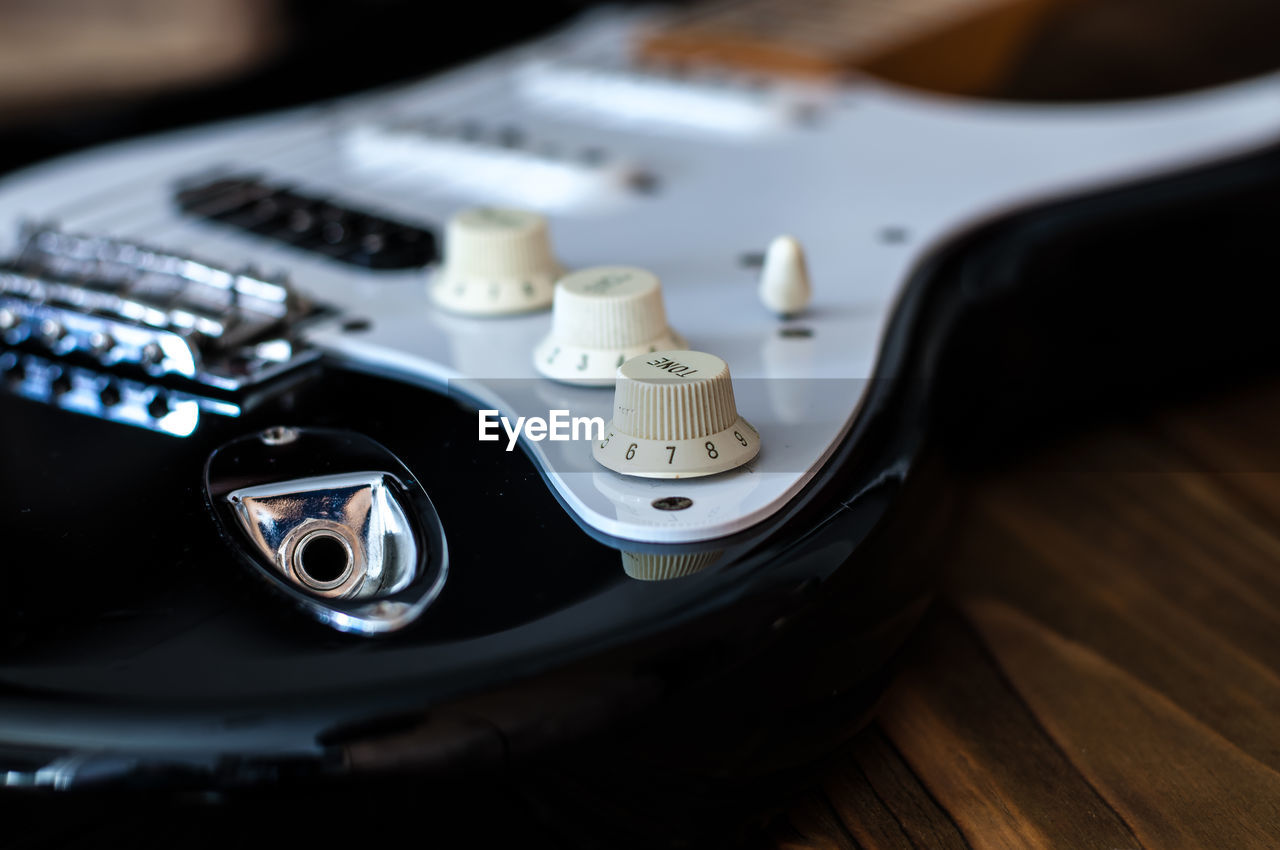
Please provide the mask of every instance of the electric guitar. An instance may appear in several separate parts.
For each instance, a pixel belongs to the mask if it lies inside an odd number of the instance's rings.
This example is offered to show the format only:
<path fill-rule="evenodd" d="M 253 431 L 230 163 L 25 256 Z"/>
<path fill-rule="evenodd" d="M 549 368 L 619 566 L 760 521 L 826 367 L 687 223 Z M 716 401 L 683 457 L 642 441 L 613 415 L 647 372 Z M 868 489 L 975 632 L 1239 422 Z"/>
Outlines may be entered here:
<path fill-rule="evenodd" d="M 5 577 L 0 602 L 0 775 L 8 786 L 66 789 L 121 787 L 226 789 L 410 772 L 437 780 L 577 760 L 591 776 L 661 777 L 634 799 L 661 809 L 678 779 L 761 775 L 830 747 L 866 718 L 887 668 L 930 596 L 928 543 L 947 509 L 932 475 L 937 429 L 1010 439 L 1025 397 L 1053 412 L 1118 383 L 1112 353 L 1137 351 L 1134 369 L 1165 383 L 1270 349 L 1266 311 L 1249 307 L 1248 254 L 1218 251 L 1264 230 L 1280 184 L 1280 77 L 1272 75 L 1145 102 L 1020 105 L 923 92 L 865 75 L 792 73 L 785 56 L 744 70 L 742 44 L 701 54 L 659 9 L 604 8 L 551 35 L 423 81 L 330 102 L 88 150 L 0 181 L 0 522 Z"/>

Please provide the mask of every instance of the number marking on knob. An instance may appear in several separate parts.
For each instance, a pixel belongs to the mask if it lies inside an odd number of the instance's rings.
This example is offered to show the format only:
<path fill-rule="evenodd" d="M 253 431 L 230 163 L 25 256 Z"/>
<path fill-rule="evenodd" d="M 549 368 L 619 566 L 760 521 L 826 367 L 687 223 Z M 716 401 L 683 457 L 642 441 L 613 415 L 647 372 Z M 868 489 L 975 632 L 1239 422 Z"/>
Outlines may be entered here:
<path fill-rule="evenodd" d="M 658 277 L 645 270 L 631 267 L 610 266 L 584 269 L 567 276 L 557 284 L 554 298 L 552 331 L 534 351 L 534 364 L 543 375 L 552 379 L 606 387 L 614 382 L 617 369 L 630 358 L 648 351 L 683 347 L 685 343 L 668 325 Z M 563 350 L 568 356 L 561 361 L 547 358 L 543 353 L 552 349 Z"/>
<path fill-rule="evenodd" d="M 451 219 L 446 230 L 444 263 L 432 278 L 429 291 L 436 304 L 452 312 L 476 316 L 495 316 L 544 308 L 552 302 L 555 281 L 563 274 L 563 269 L 553 256 L 546 219 L 538 214 L 523 210 L 481 207 L 462 211 Z"/>
<path fill-rule="evenodd" d="M 656 478 L 698 477 L 728 471 L 751 461 L 760 451 L 760 434 L 737 413 L 728 366 L 717 356 L 695 351 L 663 351 L 630 359 L 618 369 L 613 420 L 606 428 L 607 438 L 592 449 L 596 460 L 610 469 L 628 475 Z"/>

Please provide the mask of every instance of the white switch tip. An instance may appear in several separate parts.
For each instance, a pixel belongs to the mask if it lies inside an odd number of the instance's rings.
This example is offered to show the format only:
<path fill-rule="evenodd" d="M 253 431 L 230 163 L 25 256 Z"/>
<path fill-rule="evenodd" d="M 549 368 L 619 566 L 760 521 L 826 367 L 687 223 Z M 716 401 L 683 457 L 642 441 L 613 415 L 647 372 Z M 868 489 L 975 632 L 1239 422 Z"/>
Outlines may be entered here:
<path fill-rule="evenodd" d="M 803 247 L 795 237 L 783 235 L 775 238 L 768 247 L 760 279 L 759 296 L 765 307 L 774 313 L 784 316 L 792 316 L 800 313 L 808 307 L 812 298 L 812 290 Z"/>

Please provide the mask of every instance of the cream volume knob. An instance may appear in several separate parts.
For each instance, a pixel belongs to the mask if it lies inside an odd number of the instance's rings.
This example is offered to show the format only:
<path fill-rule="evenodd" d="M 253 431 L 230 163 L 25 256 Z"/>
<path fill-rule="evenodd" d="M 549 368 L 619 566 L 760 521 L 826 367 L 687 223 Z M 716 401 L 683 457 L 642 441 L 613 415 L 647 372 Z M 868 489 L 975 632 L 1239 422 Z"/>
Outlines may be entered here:
<path fill-rule="evenodd" d="M 479 207 L 462 210 L 449 220 L 445 236 L 444 262 L 430 283 L 432 299 L 444 309 L 467 315 L 492 316 L 543 309 L 551 303 L 556 279 L 564 272 L 552 253 L 546 219 L 536 213 L 510 208 Z"/>
<path fill-rule="evenodd" d="M 668 326 L 659 279 L 652 273 L 640 268 L 607 266 L 584 269 L 565 276 L 555 287 L 552 332 L 534 351 L 534 363 L 539 372 L 552 379 L 594 385 L 614 384 L 618 367 L 634 356 L 659 350 L 684 348 L 685 341 Z"/>
<path fill-rule="evenodd" d="M 697 351 L 678 350 L 656 352 L 629 359 L 617 371 L 613 417 L 605 430 L 605 439 L 593 446 L 593 456 L 603 465 L 622 474 L 653 478 L 684 478 L 710 475 L 738 467 L 756 456 L 760 448 L 759 434 L 737 412 L 729 369 L 725 361 L 713 355 Z"/>

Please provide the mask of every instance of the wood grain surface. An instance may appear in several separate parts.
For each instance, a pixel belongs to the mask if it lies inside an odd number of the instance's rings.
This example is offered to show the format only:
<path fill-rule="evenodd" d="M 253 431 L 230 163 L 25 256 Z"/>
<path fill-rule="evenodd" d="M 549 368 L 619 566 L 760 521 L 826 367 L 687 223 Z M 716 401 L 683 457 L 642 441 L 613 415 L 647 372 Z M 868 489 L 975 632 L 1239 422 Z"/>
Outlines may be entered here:
<path fill-rule="evenodd" d="M 778 848 L 1272 848 L 1280 846 L 1280 440 L 1280 382 L 1241 390 L 1054 445 L 966 486 L 954 544 L 948 547 L 945 589 L 873 723 L 770 830 Z"/>

